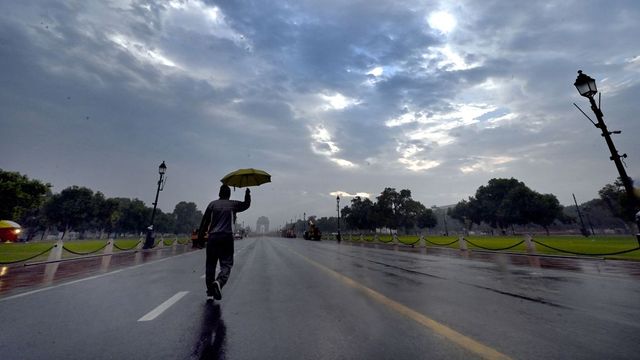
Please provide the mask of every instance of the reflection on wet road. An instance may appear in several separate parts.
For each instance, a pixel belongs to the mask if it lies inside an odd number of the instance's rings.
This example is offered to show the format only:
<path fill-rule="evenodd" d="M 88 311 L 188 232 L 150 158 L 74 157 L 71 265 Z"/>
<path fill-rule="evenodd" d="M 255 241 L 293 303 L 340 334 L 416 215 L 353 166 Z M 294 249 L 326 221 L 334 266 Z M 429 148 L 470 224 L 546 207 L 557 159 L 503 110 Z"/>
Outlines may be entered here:
<path fill-rule="evenodd" d="M 640 348 L 639 264 L 623 262 L 502 255 L 428 250 L 389 246 L 381 247 L 315 242 L 294 239 L 252 238 L 237 241 L 235 265 L 220 302 L 206 300 L 204 285 L 204 251 L 179 250 L 173 255 L 164 251 L 113 256 L 106 267 L 103 258 L 87 259 L 74 264 L 60 263 L 49 285 L 45 285 L 46 265 L 0 270 L 0 345 L 3 357 L 26 359 L 56 358 L 199 359 L 242 359 L 265 358 L 290 359 L 381 359 L 522 358 L 526 359 L 603 358 L 635 358 Z"/>
<path fill-rule="evenodd" d="M 140 264 L 191 251 L 191 246 L 178 245 L 180 246 L 163 248 L 158 250 L 142 251 L 132 251 L 102 256 L 92 256 L 77 260 L 56 262 L 27 263 L 26 265 L 22 263 L 9 266 L 0 266 L 0 296 L 7 295 L 26 288 L 31 289 L 35 286 L 46 286 L 70 280 L 107 272 L 126 267 Z"/>
<path fill-rule="evenodd" d="M 201 328 L 198 339 L 191 354 L 192 359 L 219 359 L 224 357 L 224 350 L 226 334 L 226 328 L 224 322 L 221 318 L 221 314 L 220 305 L 211 300 L 207 300 L 203 306 L 204 312 L 202 319 Z"/>

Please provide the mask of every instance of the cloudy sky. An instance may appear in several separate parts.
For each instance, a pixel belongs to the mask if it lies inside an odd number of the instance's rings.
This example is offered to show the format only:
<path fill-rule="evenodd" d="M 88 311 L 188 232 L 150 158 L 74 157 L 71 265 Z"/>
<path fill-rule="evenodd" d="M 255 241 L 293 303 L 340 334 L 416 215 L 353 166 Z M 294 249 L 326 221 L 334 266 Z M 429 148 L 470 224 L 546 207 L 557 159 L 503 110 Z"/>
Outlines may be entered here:
<path fill-rule="evenodd" d="M 158 165 L 166 160 L 168 180 L 158 206 L 169 213 L 180 200 L 196 202 L 201 210 L 216 195 L 220 177 L 237 168 L 256 167 L 272 173 L 273 182 L 253 190 L 254 205 L 240 218 L 252 225 L 261 214 L 269 217 L 274 227 L 303 214 L 325 216 L 335 215 L 335 192 L 376 196 L 385 186 L 411 190 L 414 198 L 428 206 L 452 204 L 471 195 L 492 177 L 515 177 L 539 192 L 555 194 L 563 204 L 571 204 L 573 192 L 581 202 L 595 197 L 602 186 L 613 181 L 617 173 L 598 130 L 572 106 L 574 101 L 588 112 L 588 103 L 573 87 L 578 68 L 597 79 L 607 126 L 624 132 L 614 138 L 620 153 L 627 153 L 628 174 L 640 182 L 640 101 L 640 1 L 508 1 L 303 0 L 289 1 L 126 1 L 24 1 L 4 1 L 0 6 L 0 168 L 50 182 L 57 192 L 70 185 L 86 186 L 112 197 L 136 197 L 150 204 L 153 200 Z M 236 191 L 231 198 L 241 199 L 243 191 Z"/>

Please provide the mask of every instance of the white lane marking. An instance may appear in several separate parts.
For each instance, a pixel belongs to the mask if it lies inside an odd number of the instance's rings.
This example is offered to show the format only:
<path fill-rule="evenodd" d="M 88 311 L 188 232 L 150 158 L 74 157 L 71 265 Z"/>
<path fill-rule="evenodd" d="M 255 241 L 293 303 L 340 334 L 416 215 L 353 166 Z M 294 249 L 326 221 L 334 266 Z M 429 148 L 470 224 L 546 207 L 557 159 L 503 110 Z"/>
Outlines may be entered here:
<path fill-rule="evenodd" d="M 188 291 L 180 291 L 151 311 L 136 321 L 138 322 L 149 321 L 153 320 L 178 301 L 188 293 Z"/>
<path fill-rule="evenodd" d="M 189 252 L 187 253 L 173 256 L 137 265 L 122 269 L 116 270 L 103 274 L 96 275 L 60 284 L 38 289 L 14 295 L 3 298 L 0 298 L 0 302 L 25 296 L 37 293 L 44 291 L 53 289 L 78 283 L 99 278 L 114 274 L 128 270 L 138 268 L 143 266 L 157 263 L 181 256 L 195 253 L 197 252 Z"/>

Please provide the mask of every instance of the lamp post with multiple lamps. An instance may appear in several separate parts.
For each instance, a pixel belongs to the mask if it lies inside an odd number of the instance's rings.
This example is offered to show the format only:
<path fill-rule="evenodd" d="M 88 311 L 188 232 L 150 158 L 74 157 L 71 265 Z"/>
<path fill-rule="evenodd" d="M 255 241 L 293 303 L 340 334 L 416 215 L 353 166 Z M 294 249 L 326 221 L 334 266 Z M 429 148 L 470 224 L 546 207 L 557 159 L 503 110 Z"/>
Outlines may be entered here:
<path fill-rule="evenodd" d="M 341 242 L 341 238 L 340 219 L 340 198 L 339 193 L 336 198 L 337 204 L 336 208 L 337 210 L 337 216 L 338 214 L 337 220 L 338 224 L 337 235 L 336 239 L 339 244 Z"/>
<path fill-rule="evenodd" d="M 163 190 L 164 186 L 163 178 L 167 168 L 164 161 L 163 161 L 159 167 L 158 171 L 160 176 L 157 185 L 157 190 L 154 203 L 153 204 L 153 209 L 150 222 L 150 225 L 147 229 L 146 237 L 143 249 L 151 249 L 154 245 L 154 241 L 153 230 L 155 214 L 158 202 L 159 192 Z"/>
<path fill-rule="evenodd" d="M 579 70 L 577 78 L 574 84 L 581 96 L 588 98 L 592 109 L 598 122 L 593 122 L 578 106 L 574 104 L 592 123 L 595 127 L 600 129 L 611 154 L 610 160 L 614 161 L 616 167 L 625 189 L 636 210 L 639 204 L 638 198 L 635 193 L 632 180 L 627 174 L 621 159 L 627 158 L 627 154 L 619 155 L 611 137 L 612 134 L 620 134 L 620 131 L 609 131 L 603 119 L 603 114 L 598 104 L 595 103 L 594 95 L 598 92 L 595 79 L 592 78 Z M 640 246 L 640 211 L 635 218 L 638 229 L 636 237 Z"/>

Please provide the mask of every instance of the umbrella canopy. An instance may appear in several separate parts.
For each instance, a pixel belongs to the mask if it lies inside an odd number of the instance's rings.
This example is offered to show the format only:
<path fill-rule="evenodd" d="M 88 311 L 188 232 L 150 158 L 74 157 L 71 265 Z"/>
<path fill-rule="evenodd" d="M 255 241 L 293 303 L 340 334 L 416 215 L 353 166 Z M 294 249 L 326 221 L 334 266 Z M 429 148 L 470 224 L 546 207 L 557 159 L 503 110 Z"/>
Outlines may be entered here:
<path fill-rule="evenodd" d="M 0 229 L 5 228 L 16 228 L 20 229 L 21 227 L 20 225 L 15 222 L 8 220 L 0 220 Z"/>
<path fill-rule="evenodd" d="M 221 182 L 226 185 L 240 188 L 245 187 L 254 186 L 258 186 L 265 183 L 271 182 L 271 175 L 264 171 L 257 169 L 249 168 L 247 169 L 239 169 L 228 174 L 221 179 Z"/>

